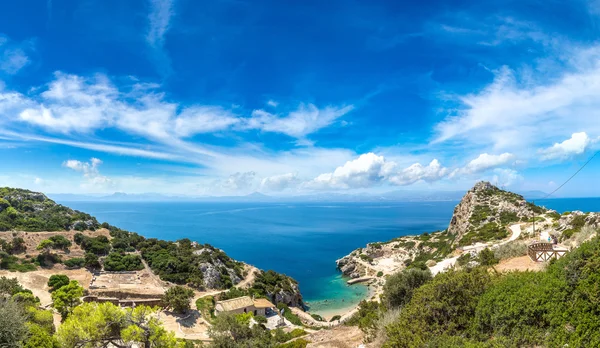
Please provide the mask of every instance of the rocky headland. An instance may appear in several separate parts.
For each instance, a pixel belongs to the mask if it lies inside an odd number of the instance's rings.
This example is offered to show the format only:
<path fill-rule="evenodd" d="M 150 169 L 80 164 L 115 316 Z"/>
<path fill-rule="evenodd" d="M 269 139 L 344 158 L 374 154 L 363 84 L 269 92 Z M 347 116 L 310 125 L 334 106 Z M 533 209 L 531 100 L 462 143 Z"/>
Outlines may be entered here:
<path fill-rule="evenodd" d="M 561 243 L 567 248 L 575 247 L 581 243 L 580 231 L 587 225 L 594 227 L 600 225 L 600 213 L 569 212 L 561 214 L 526 201 L 521 195 L 500 189 L 488 182 L 480 182 L 467 192 L 455 208 L 447 229 L 414 236 L 404 236 L 384 242 L 369 243 L 365 247 L 357 249 L 336 261 L 337 268 L 345 275 L 355 280 L 349 283 L 366 282 L 377 287 L 385 282 L 385 276 L 411 266 L 432 268 L 439 262 L 452 258 L 456 258 L 467 251 L 475 255 L 485 247 L 494 248 L 509 242 L 520 243 L 536 240 L 555 240 Z M 580 238 L 574 238 L 578 234 Z"/>

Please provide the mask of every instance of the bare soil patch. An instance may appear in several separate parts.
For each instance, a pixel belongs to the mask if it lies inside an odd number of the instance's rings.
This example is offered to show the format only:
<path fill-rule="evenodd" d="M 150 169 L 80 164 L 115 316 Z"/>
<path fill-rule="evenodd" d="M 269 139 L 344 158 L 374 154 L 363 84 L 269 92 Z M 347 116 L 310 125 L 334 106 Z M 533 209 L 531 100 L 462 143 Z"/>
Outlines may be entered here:
<path fill-rule="evenodd" d="M 0 276 L 5 276 L 8 278 L 17 278 L 20 284 L 26 288 L 31 290 L 35 296 L 39 297 L 42 305 L 42 307 L 51 303 L 51 298 L 47 284 L 49 277 L 55 274 L 63 274 L 68 276 L 72 280 L 77 280 L 85 289 L 89 289 L 89 285 L 93 275 L 85 269 L 70 270 L 62 269 L 56 267 L 51 269 L 40 269 L 36 271 L 23 273 L 17 272 L 11 272 L 4 270 L 0 270 Z"/>
<path fill-rule="evenodd" d="M 546 264 L 541 262 L 533 262 L 529 256 L 522 256 L 514 258 L 502 260 L 498 265 L 494 267 L 497 271 L 501 272 L 516 271 L 541 271 L 545 268 Z"/>
<path fill-rule="evenodd" d="M 353 348 L 357 347 L 361 344 L 363 344 L 364 336 L 363 332 L 358 327 L 352 326 L 339 326 L 332 329 L 323 329 L 311 334 L 304 338 L 311 342 L 307 347 L 332 348 Z M 371 347 L 373 345 L 364 345 L 367 347 Z"/>

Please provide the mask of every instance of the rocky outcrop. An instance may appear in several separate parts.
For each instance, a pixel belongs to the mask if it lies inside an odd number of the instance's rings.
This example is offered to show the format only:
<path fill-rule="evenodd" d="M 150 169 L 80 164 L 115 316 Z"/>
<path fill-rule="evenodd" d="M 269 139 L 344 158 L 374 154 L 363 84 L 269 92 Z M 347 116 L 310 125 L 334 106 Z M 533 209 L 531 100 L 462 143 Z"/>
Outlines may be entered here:
<path fill-rule="evenodd" d="M 479 182 L 465 194 L 460 203 L 456 206 L 447 231 L 455 237 L 454 244 L 460 244 L 465 235 L 469 234 L 468 243 L 482 241 L 487 241 L 486 238 L 502 238 L 507 227 L 512 224 L 528 220 L 548 210 L 528 202 L 521 195 L 502 190 L 487 182 Z"/>

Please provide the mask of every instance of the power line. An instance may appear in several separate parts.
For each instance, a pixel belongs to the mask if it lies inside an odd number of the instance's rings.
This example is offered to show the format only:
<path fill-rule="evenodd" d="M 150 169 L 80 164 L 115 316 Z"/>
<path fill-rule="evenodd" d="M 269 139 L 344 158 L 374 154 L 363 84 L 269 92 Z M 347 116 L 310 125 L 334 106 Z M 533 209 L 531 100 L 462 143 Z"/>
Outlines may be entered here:
<path fill-rule="evenodd" d="M 577 171 L 562 184 L 557 188 L 553 191 L 545 196 L 546 197 L 541 198 L 541 200 L 548 198 L 559 190 L 564 186 L 580 172 L 600 153 L 600 151 L 598 151 L 591 156 L 589 160 L 582 165 Z"/>

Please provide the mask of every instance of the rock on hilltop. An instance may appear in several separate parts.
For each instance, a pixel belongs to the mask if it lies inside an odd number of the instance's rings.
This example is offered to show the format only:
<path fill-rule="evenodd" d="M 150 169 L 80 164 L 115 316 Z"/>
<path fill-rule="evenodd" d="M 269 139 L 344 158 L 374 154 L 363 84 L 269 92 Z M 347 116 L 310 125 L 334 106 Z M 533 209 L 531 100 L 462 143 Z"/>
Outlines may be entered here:
<path fill-rule="evenodd" d="M 447 231 L 455 236 L 454 244 L 461 245 L 467 245 L 477 242 L 482 242 L 509 237 L 506 227 L 517 222 L 530 220 L 536 215 L 546 213 L 546 209 L 528 202 L 520 195 L 500 189 L 488 182 L 480 182 L 470 189 L 456 207 Z"/>

